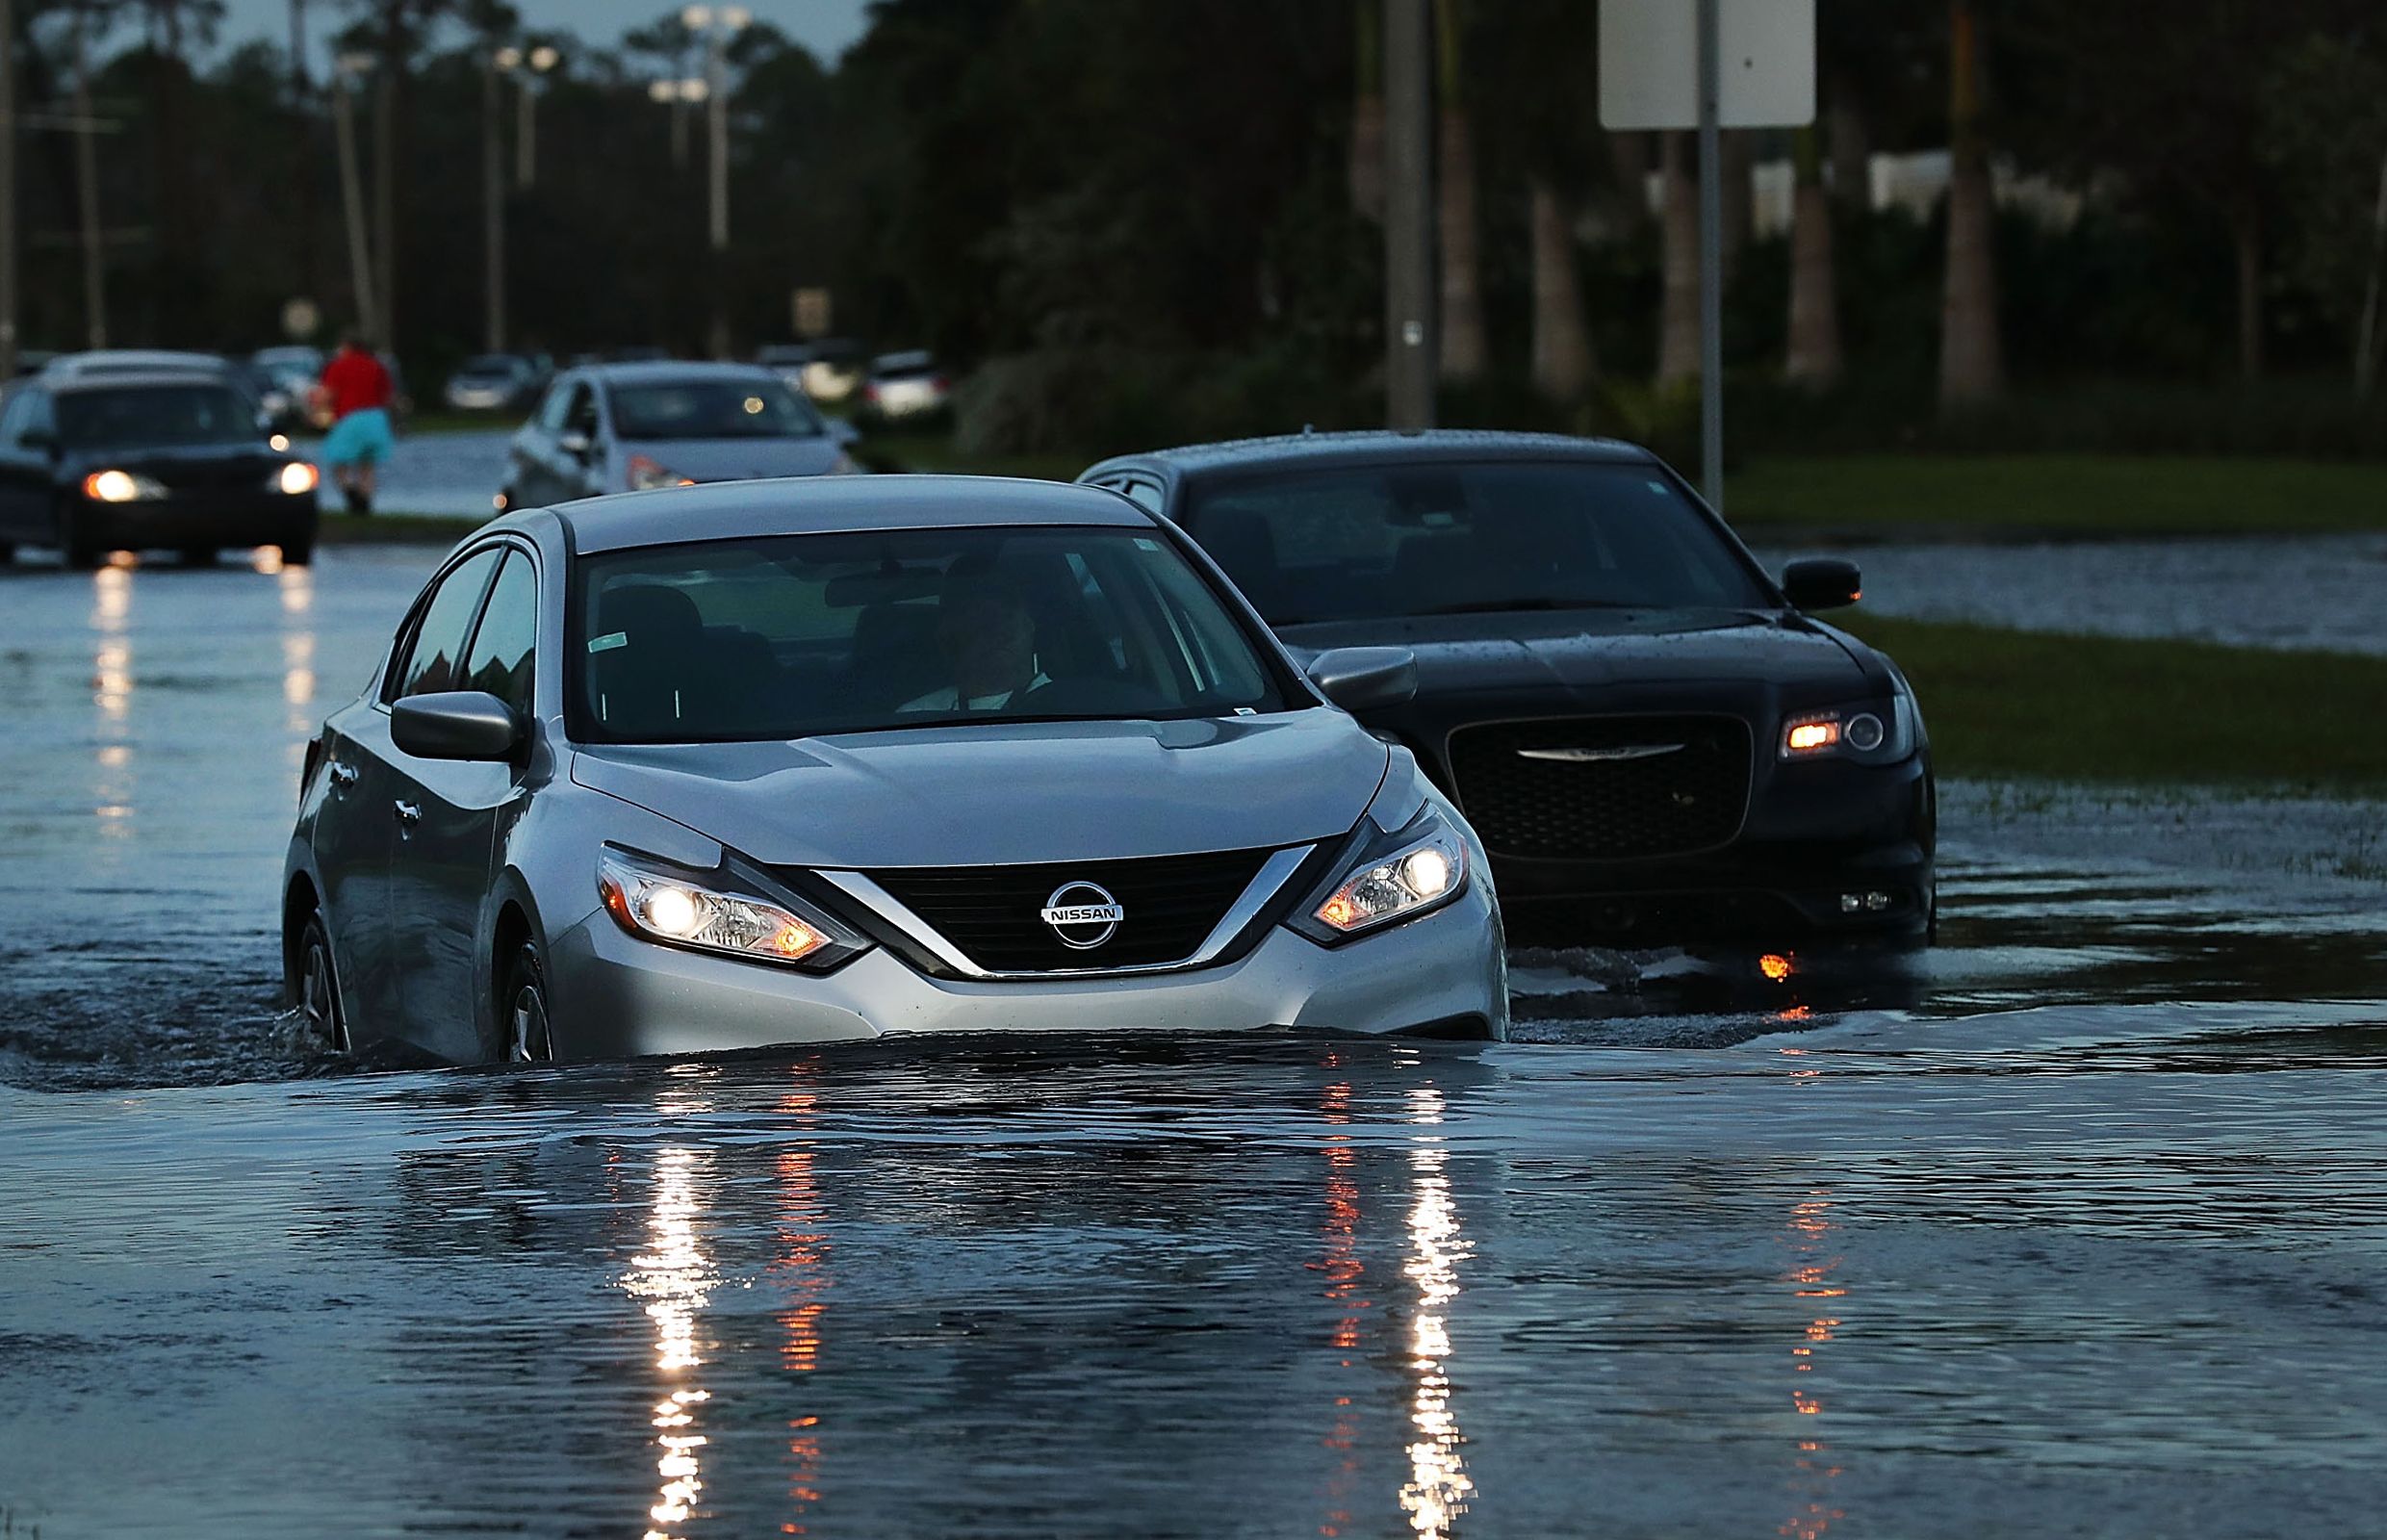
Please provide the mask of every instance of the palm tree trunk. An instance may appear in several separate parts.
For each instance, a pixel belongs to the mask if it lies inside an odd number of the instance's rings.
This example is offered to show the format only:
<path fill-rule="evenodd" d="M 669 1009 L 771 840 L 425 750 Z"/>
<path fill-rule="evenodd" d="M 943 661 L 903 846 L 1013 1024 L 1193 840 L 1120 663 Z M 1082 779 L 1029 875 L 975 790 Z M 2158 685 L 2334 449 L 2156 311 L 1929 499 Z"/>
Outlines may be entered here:
<path fill-rule="evenodd" d="M 1951 0 L 1951 159 L 1945 281 L 1943 295 L 1939 397 L 1942 409 L 1966 407 L 1997 399 L 2004 388 L 1993 243 L 1994 202 L 1987 151 L 1980 126 L 1980 51 L 1978 26 L 1971 0 Z"/>
<path fill-rule="evenodd" d="M 1476 186 L 1470 122 L 1463 104 L 1458 0 L 1437 0 L 1440 126 L 1439 164 L 1439 241 L 1441 263 L 1441 347 L 1438 372 L 1444 380 L 1462 382 L 1478 379 L 1485 371 L 1487 354 L 1481 303 L 1476 223 Z"/>
<path fill-rule="evenodd" d="M 1836 305 L 1832 199 L 1823 184 L 1820 147 L 1814 128 L 1798 129 L 1796 142 L 1786 376 L 1793 381 L 1820 388 L 1835 383 L 1842 371 L 1842 353 Z"/>
<path fill-rule="evenodd" d="M 1536 177 L 1531 184 L 1531 246 L 1533 288 L 1532 379 L 1537 390 L 1553 400 L 1570 401 L 1579 398 L 1588 385 L 1595 365 L 1585 326 L 1574 251 L 1569 209 L 1549 182 Z"/>
<path fill-rule="evenodd" d="M 1687 134 L 1670 131 L 1661 136 L 1662 206 L 1661 210 L 1662 277 L 1657 381 L 1663 387 L 1698 377 L 1700 366 L 1698 217 L 1694 185 L 1685 166 Z"/>

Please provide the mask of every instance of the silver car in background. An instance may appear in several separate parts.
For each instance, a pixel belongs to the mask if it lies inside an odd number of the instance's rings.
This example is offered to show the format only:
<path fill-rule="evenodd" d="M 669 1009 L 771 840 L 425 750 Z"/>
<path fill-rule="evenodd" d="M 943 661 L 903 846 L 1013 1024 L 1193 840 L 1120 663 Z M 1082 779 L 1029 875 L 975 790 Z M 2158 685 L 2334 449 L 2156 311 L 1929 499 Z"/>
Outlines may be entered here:
<path fill-rule="evenodd" d="M 542 506 L 610 493 L 718 481 L 855 473 L 862 469 L 846 450 L 856 434 L 848 424 L 825 418 L 776 371 L 756 364 L 664 362 L 577 367 L 558 375 L 509 447 L 506 479 L 497 499 L 500 510 Z"/>
<path fill-rule="evenodd" d="M 1502 931 L 1480 843 L 1403 750 L 1377 740 L 1348 714 L 1414 689 L 1414 662 L 1398 648 L 1326 652 L 1300 672 L 1208 560 L 1170 526 L 1110 492 L 1035 482 L 919 476 L 738 484 L 607 498 L 502 518 L 459 546 L 422 593 L 369 690 L 327 719 L 306 757 L 283 894 L 286 981 L 311 1025 L 334 1044 L 398 1037 L 447 1060 L 595 1058 L 952 1032 L 1308 1029 L 1499 1039 L 1508 1023 Z"/>

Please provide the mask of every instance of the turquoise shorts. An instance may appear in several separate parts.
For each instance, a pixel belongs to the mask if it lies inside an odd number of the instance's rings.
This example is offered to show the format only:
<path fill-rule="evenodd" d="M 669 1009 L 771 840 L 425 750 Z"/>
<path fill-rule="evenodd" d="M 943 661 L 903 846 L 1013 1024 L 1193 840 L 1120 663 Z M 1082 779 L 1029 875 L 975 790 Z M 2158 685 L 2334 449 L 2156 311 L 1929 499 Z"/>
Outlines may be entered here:
<path fill-rule="evenodd" d="M 394 447 L 394 439 L 387 412 L 377 407 L 355 411 L 337 421 L 325 438 L 320 455 L 321 462 L 328 466 L 343 467 L 360 464 L 376 465 L 389 456 Z"/>

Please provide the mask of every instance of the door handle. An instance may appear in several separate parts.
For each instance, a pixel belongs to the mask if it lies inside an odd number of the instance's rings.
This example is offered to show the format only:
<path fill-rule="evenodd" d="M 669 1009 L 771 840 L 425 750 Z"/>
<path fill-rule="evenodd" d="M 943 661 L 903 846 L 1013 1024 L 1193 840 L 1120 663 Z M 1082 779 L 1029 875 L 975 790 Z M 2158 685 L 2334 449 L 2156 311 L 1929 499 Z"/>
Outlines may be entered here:
<path fill-rule="evenodd" d="M 334 760 L 328 767 L 328 779 L 335 789 L 344 789 L 354 784 L 359 777 L 359 770 L 353 765 Z"/>
<path fill-rule="evenodd" d="M 396 817 L 402 823 L 412 825 L 420 820 L 422 813 L 420 805 L 399 800 L 393 803 Z"/>

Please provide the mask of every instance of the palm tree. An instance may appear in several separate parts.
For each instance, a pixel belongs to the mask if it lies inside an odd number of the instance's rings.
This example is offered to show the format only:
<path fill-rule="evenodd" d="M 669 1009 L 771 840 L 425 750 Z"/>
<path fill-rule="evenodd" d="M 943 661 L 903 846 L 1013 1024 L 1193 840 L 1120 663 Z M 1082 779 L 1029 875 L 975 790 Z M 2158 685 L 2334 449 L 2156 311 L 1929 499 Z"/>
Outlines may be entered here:
<path fill-rule="evenodd" d="M 1823 184 L 1823 155 L 1819 133 L 1811 126 L 1797 129 L 1794 143 L 1795 183 L 1792 217 L 1788 336 L 1785 374 L 1790 380 L 1821 388 L 1837 381 L 1842 368 L 1842 352 L 1836 306 L 1832 200 Z"/>
<path fill-rule="evenodd" d="M 1697 377 L 1700 367 L 1700 288 L 1698 222 L 1694 184 L 1686 167 L 1688 133 L 1669 132 L 1660 135 L 1662 278 L 1657 382 L 1662 387 Z"/>
<path fill-rule="evenodd" d="M 1486 347 L 1481 301 L 1476 226 L 1477 204 L 1472 131 L 1462 90 L 1460 0 L 1436 0 L 1438 90 L 1440 102 L 1439 186 L 1439 234 L 1441 268 L 1441 328 L 1439 372 L 1445 380 L 1469 381 L 1481 377 L 1486 366 Z"/>
<path fill-rule="evenodd" d="M 1939 394 L 1942 409 L 1961 408 L 1995 400 L 2004 391 L 1993 244 L 1994 202 L 1986 143 L 1981 125 L 1981 39 L 1973 0 L 1950 0 L 1950 167 L 1947 248 L 1943 297 Z"/>

